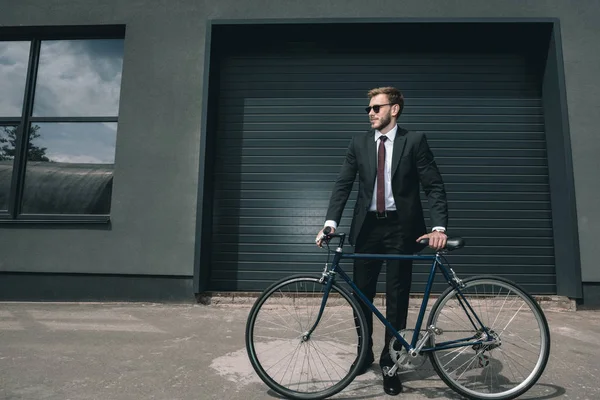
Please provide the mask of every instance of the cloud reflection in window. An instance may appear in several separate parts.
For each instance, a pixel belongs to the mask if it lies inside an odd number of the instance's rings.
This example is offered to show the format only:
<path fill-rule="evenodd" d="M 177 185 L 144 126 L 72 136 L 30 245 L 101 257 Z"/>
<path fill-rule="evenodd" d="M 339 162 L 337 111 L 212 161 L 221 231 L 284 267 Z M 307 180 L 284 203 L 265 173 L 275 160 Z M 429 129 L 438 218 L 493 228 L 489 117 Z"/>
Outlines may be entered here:
<path fill-rule="evenodd" d="M 29 58 L 30 42 L 8 41 L 0 41 L 0 117 L 21 117 L 26 81 L 27 69 Z"/>
<path fill-rule="evenodd" d="M 39 149 L 45 149 L 43 155 L 53 162 L 65 163 L 114 164 L 117 124 L 113 123 L 34 123 L 31 130 L 35 130 L 35 134 L 30 137 L 30 154 L 27 158 L 31 161 L 41 161 L 38 156 L 32 160 L 31 151 L 32 147 Z"/>
<path fill-rule="evenodd" d="M 34 117 L 65 117 L 118 116 L 118 111 L 123 55 L 123 40 L 73 40 L 45 41 L 41 42 L 40 58 L 33 113 Z"/>

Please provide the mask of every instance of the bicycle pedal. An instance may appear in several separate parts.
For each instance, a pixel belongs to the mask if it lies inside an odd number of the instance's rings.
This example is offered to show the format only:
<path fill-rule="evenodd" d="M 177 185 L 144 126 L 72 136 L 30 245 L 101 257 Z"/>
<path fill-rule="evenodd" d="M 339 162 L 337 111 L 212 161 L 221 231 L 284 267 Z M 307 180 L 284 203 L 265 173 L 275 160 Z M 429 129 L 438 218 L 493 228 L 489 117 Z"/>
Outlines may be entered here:
<path fill-rule="evenodd" d="M 382 368 L 383 375 L 387 376 L 391 376 L 390 377 L 398 374 L 399 370 L 398 366 L 396 365 L 392 366 L 394 367 L 387 367 L 387 366 Z"/>

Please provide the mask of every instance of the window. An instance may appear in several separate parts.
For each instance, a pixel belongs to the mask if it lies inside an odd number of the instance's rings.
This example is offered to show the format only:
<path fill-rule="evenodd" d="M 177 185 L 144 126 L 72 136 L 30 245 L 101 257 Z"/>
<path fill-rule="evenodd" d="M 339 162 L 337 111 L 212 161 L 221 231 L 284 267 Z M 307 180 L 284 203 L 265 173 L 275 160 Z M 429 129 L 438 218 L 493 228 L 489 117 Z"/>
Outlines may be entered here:
<path fill-rule="evenodd" d="M 106 221 L 110 212 L 123 56 L 123 41 L 121 37 L 95 38 L 76 37 L 60 39 L 33 35 L 25 40 L 0 40 L 0 221 Z"/>

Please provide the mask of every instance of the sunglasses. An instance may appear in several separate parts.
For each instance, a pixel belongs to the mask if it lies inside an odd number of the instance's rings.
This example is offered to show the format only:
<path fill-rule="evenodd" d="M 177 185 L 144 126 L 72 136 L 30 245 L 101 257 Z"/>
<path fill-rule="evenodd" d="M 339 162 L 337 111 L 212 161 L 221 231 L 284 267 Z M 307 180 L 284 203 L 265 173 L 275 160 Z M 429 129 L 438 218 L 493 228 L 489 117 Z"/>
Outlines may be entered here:
<path fill-rule="evenodd" d="M 387 104 L 375 105 L 366 107 L 365 110 L 368 113 L 370 113 L 371 109 L 377 114 L 380 111 L 381 107 L 388 105 L 391 105 L 391 103 L 389 103 Z"/>

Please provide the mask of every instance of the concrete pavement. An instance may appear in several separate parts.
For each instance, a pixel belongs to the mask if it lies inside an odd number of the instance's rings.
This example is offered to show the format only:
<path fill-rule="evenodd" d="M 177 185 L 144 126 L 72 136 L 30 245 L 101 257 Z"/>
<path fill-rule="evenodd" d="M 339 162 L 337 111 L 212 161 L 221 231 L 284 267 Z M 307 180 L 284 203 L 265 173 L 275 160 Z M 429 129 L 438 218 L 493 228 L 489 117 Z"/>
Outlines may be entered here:
<path fill-rule="evenodd" d="M 113 400 L 154 399 L 177 400 L 206 399 L 245 400 L 278 398 L 255 374 L 247 358 L 244 341 L 245 325 L 251 302 L 206 305 L 133 303 L 0 303 L 0 399 Z M 550 361 L 539 383 L 521 398 L 528 399 L 600 399 L 600 311 L 553 311 L 547 308 L 546 313 L 551 328 L 552 344 Z M 427 361 L 422 370 L 403 374 L 405 391 L 397 399 L 451 399 L 460 398 L 441 382 Z M 391 399 L 383 393 L 379 367 L 372 367 L 371 371 L 359 377 L 334 399 Z M 382 333 L 381 325 L 376 321 L 375 342 L 380 349 Z M 417 310 L 411 308 L 411 317 L 414 322 Z"/>

